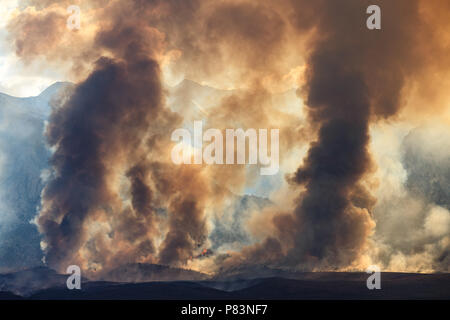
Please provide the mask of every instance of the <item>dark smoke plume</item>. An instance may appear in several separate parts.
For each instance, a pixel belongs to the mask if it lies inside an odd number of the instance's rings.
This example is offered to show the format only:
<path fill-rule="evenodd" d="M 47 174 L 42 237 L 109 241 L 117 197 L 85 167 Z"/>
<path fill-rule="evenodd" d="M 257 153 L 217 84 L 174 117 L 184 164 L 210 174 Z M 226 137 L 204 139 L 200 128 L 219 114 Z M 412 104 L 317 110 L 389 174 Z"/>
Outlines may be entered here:
<path fill-rule="evenodd" d="M 43 199 L 45 206 L 39 218 L 39 222 L 48 244 L 47 258 L 50 265 L 57 264 L 77 251 L 84 236 L 83 226 L 85 219 L 99 209 L 107 210 L 114 198 L 108 186 L 108 176 L 114 168 L 117 156 L 133 157 L 134 150 L 139 147 L 142 135 L 156 116 L 161 105 L 161 89 L 158 81 L 159 73 L 158 65 L 154 60 L 142 58 L 135 61 L 117 61 L 104 58 L 97 63 L 97 68 L 86 81 L 79 85 L 68 102 L 52 114 L 47 133 L 50 145 L 57 147 L 51 161 L 56 174 L 44 190 Z M 146 200 L 139 192 L 148 191 L 139 179 L 136 170 L 129 170 L 133 188 L 133 204 L 142 214 L 152 215 L 142 202 Z"/>
<path fill-rule="evenodd" d="M 252 263 L 261 263 L 261 252 L 265 250 L 270 258 L 265 261 L 273 265 L 312 269 L 337 269 L 357 264 L 360 256 L 367 247 L 367 241 L 375 226 L 370 214 L 376 202 L 364 183 L 374 168 L 368 149 L 370 123 L 375 120 L 388 118 L 396 114 L 402 105 L 402 90 L 408 78 L 423 66 L 424 58 L 417 47 L 418 33 L 414 28 L 426 28 L 419 17 L 419 1 L 321 1 L 290 1 L 295 13 L 290 18 L 291 22 L 300 33 L 312 32 L 307 60 L 306 83 L 299 93 L 304 96 L 311 125 L 317 128 L 317 138 L 311 145 L 304 162 L 291 179 L 292 183 L 304 186 L 293 214 L 280 214 L 273 219 L 278 231 L 277 238 L 269 237 L 271 245 L 259 245 L 230 260 L 231 266 L 237 261 Z M 366 28 L 365 9 L 372 4 L 379 4 L 383 13 L 381 30 L 370 30 Z M 282 245 L 274 245 L 278 240 Z"/>
<path fill-rule="evenodd" d="M 318 35 L 308 60 L 307 83 L 304 89 L 310 120 L 319 128 L 317 140 L 311 146 L 303 165 L 298 169 L 293 180 L 306 188 L 294 213 L 294 245 L 287 255 L 287 265 L 307 264 L 313 260 L 315 265 L 338 268 L 350 265 L 359 256 L 373 227 L 370 212 L 374 203 L 373 199 L 360 183 L 371 168 L 372 164 L 368 149 L 370 119 L 394 115 L 401 106 L 401 90 L 407 77 L 406 70 L 414 69 L 412 62 L 419 63 L 411 49 L 414 33 L 408 26 L 419 23 L 417 1 L 380 2 L 383 11 L 382 30 L 367 30 L 362 14 L 370 3 L 366 1 L 320 1 L 314 2 L 296 1 L 298 12 L 298 28 L 311 28 L 301 23 L 309 20 L 317 29 Z M 301 7 L 310 6 L 310 16 L 303 20 Z"/>
<path fill-rule="evenodd" d="M 152 187 L 148 183 L 151 174 L 158 171 L 155 163 L 145 160 L 158 138 L 157 131 L 165 127 L 169 131 L 176 120 L 164 107 L 159 65 L 154 56 L 159 49 L 160 41 L 158 32 L 132 20 L 140 11 L 142 3 L 137 0 L 128 15 L 115 12 L 117 16 L 112 28 L 99 32 L 96 37 L 96 45 L 112 53 L 114 58 L 101 57 L 97 62 L 95 69 L 86 80 L 79 84 L 68 101 L 51 115 L 47 131 L 48 143 L 55 148 L 51 161 L 55 174 L 47 185 L 42 196 L 43 206 L 38 221 L 39 227 L 44 236 L 47 263 L 57 268 L 63 263 L 92 260 L 102 266 L 115 259 L 120 263 L 142 260 L 156 261 L 156 257 L 150 258 L 155 252 L 155 246 L 152 240 L 157 233 L 155 229 L 155 212 Z M 178 262 L 180 252 L 187 246 L 189 231 L 178 234 L 174 231 L 170 231 L 164 243 L 160 261 L 168 264 Z M 105 245 L 105 236 L 93 237 L 88 228 L 95 218 L 108 221 L 114 227 L 110 238 L 116 241 L 116 253 Z M 130 198 L 132 211 L 125 208 L 121 209 L 120 194 L 113 187 L 112 181 L 123 169 L 130 184 Z M 173 215 L 184 213 L 184 227 L 187 222 L 202 224 L 192 218 L 197 209 L 195 196 L 188 201 L 179 196 Z M 171 216 L 169 226 L 180 228 L 175 218 Z M 90 252 L 81 255 L 85 244 Z M 157 191 L 163 188 L 165 184 L 156 184 Z M 202 228 L 197 237 L 202 238 Z M 193 253 L 187 252 L 185 259 Z M 201 242 L 200 238 L 192 242 Z M 196 225 L 190 229 L 196 230 Z M 94 252 L 94 257 L 88 256 Z"/>

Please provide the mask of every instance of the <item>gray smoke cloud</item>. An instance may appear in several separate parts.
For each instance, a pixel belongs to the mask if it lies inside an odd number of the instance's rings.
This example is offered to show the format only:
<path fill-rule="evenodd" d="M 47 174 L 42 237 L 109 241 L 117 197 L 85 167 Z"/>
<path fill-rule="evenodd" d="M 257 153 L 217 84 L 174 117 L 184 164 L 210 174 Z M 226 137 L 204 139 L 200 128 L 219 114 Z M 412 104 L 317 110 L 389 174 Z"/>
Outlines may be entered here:
<path fill-rule="evenodd" d="M 374 211 L 374 217 L 377 223 L 375 235 L 375 239 L 382 244 L 377 254 L 378 261 L 385 267 L 393 270 L 398 269 L 413 271 L 424 271 L 437 270 L 448 272 L 450 263 L 450 219 L 448 191 L 450 180 L 450 163 L 449 142 L 450 134 L 447 128 L 439 126 L 431 127 L 425 126 L 411 130 L 403 139 L 401 143 L 401 162 L 406 173 L 406 180 L 403 187 L 399 189 L 388 185 L 381 186 L 386 188 Z"/>

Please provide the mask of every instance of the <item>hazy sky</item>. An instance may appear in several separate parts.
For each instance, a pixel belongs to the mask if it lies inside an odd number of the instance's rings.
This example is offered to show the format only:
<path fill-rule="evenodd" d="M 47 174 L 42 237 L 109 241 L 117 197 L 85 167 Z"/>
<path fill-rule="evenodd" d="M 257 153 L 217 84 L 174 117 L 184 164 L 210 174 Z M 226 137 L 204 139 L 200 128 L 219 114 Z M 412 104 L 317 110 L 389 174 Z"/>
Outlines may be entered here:
<path fill-rule="evenodd" d="M 7 31 L 7 24 L 10 18 L 19 10 L 18 5 L 19 0 L 1 0 L 0 13 L 0 47 L 0 92 L 15 96 L 24 97 L 37 95 L 54 82 L 64 80 L 64 75 L 51 68 L 47 69 L 41 67 L 46 64 L 40 59 L 35 60 L 26 66 L 23 61 L 18 58 L 15 54 L 13 45 Z"/>

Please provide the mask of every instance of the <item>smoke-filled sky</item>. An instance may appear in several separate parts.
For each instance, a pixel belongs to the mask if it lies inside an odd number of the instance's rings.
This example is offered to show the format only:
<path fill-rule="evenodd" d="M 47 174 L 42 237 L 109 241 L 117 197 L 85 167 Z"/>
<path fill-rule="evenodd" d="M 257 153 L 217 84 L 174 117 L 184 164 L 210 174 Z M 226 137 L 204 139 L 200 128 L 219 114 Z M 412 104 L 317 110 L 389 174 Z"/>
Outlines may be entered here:
<path fill-rule="evenodd" d="M 215 1 L 197 0 L 59 0 L 2 0 L 1 14 L 7 17 L 0 26 L 1 92 L 22 96 L 35 95 L 56 80 L 75 83 L 54 105 L 43 135 L 52 153 L 35 222 L 42 238 L 41 245 L 45 263 L 59 271 L 75 263 L 93 277 L 126 263 L 145 262 L 189 268 L 208 273 L 246 266 L 261 265 L 302 270 L 361 270 L 374 263 L 390 271 L 450 271 L 450 145 L 450 58 L 450 3 L 445 0 L 341 0 L 286 0 L 270 1 L 228 0 Z M 202 120 L 205 128 L 280 129 L 280 172 L 274 176 L 260 176 L 257 165 L 175 165 L 171 160 L 171 133 L 179 127 L 192 128 L 194 120 Z M 366 7 L 376 3 L 381 9 L 381 30 L 368 30 Z M 77 4 L 81 10 L 80 30 L 67 29 L 68 6 Z"/>

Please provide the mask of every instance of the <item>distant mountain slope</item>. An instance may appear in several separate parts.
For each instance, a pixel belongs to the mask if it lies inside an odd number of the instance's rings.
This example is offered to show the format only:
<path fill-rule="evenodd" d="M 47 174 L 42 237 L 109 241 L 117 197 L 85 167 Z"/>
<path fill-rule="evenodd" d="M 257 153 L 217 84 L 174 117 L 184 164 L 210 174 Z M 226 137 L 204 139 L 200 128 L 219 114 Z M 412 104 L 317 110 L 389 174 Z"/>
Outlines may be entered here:
<path fill-rule="evenodd" d="M 167 101 L 168 106 L 175 112 L 182 113 L 186 122 L 191 122 L 195 120 L 201 120 L 206 118 L 206 110 L 211 107 L 216 106 L 223 97 L 233 94 L 233 90 L 221 90 L 206 86 L 201 85 L 193 81 L 185 79 L 176 86 L 167 88 L 169 93 Z"/>
<path fill-rule="evenodd" d="M 62 82 L 55 84 L 48 88 L 37 97 L 21 98 L 12 97 L 5 94 L 0 94 L 0 270 L 17 269 L 41 264 L 42 255 L 39 247 L 40 239 L 36 227 L 29 222 L 35 217 L 40 200 L 40 194 L 43 187 L 43 183 L 40 178 L 42 170 L 47 167 L 49 152 L 45 145 L 45 139 L 43 135 L 45 122 L 51 111 L 51 101 L 61 92 L 70 88 L 71 84 Z"/>
<path fill-rule="evenodd" d="M 239 89 L 231 90 L 226 90 L 214 88 L 206 85 L 199 84 L 191 80 L 185 79 L 175 86 L 167 88 L 168 94 L 167 104 L 174 112 L 183 113 L 185 122 L 189 123 L 195 120 L 199 120 L 206 119 L 208 112 L 211 108 L 220 106 L 223 98 L 242 93 Z M 294 107 L 296 114 L 300 106 L 300 102 L 296 94 L 296 90 L 292 89 L 287 91 L 278 93 L 271 95 L 271 103 L 281 111 L 289 113 Z"/>
<path fill-rule="evenodd" d="M 43 91 L 40 95 L 32 97 L 25 97 L 23 98 L 11 96 L 0 92 L 0 111 L 4 116 L 20 115 L 37 118 L 44 120 L 50 115 L 51 109 L 51 103 L 52 99 L 57 98 L 59 94 L 69 89 L 73 88 L 74 84 L 67 82 L 56 82 Z"/>

